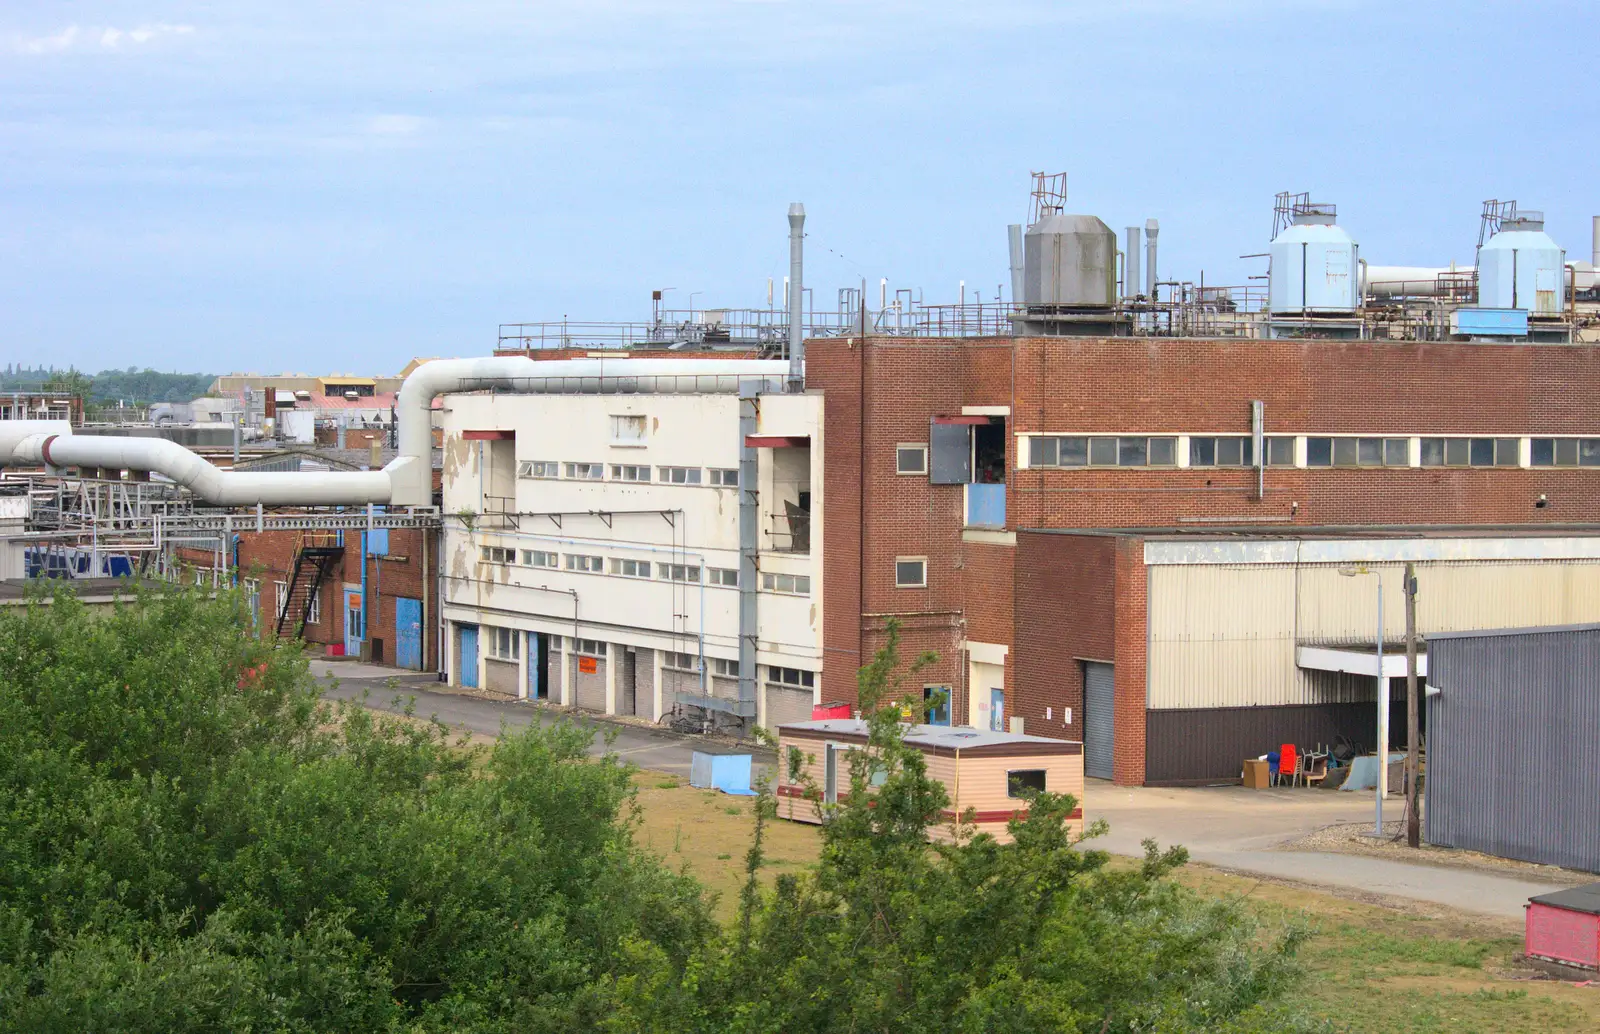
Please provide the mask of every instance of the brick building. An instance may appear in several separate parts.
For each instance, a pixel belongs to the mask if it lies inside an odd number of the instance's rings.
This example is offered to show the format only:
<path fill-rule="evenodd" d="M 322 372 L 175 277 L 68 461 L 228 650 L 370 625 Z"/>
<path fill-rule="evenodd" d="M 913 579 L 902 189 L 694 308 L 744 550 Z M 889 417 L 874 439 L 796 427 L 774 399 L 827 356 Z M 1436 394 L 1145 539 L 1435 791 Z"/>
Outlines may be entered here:
<path fill-rule="evenodd" d="M 1028 733 L 1086 740 L 1086 758 L 1119 783 L 1197 782 L 1236 776 L 1238 759 L 1290 742 L 1375 741 L 1375 668 L 1364 678 L 1360 646 L 1377 638 L 1376 585 L 1390 593 L 1382 634 L 1399 650 L 1402 563 L 1418 563 L 1420 631 L 1600 619 L 1600 579 L 1593 518 L 1600 500 L 1600 365 L 1594 346 L 1363 341 L 1082 338 L 911 339 L 874 336 L 810 341 L 806 389 L 824 395 L 824 664 L 821 699 L 853 700 L 855 670 L 878 647 L 891 617 L 901 622 L 907 657 L 926 648 L 940 657 L 925 681 L 950 692 L 953 722 L 992 728 L 1021 718 Z M 1326 652 L 1347 658 L 1325 671 Z"/>

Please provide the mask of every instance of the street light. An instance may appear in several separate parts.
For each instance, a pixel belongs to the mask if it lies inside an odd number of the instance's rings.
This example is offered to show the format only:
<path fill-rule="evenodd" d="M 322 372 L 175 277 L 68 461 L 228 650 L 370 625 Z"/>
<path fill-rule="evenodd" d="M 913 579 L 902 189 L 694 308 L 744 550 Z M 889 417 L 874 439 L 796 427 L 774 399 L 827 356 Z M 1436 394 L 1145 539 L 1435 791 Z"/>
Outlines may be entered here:
<path fill-rule="evenodd" d="M 1378 728 L 1377 773 L 1375 783 L 1375 820 L 1374 837 L 1384 836 L 1383 819 L 1384 800 L 1387 790 L 1387 763 L 1389 732 L 1389 686 L 1383 668 L 1384 627 L 1383 618 L 1383 584 L 1380 572 L 1368 568 L 1364 565 L 1340 567 L 1338 572 L 1341 576 L 1356 577 L 1365 574 L 1373 574 L 1377 580 L 1377 612 L 1378 616 L 1377 645 L 1377 724 Z"/>
<path fill-rule="evenodd" d="M 705 291 L 694 291 L 689 294 L 689 312 L 691 324 L 694 321 L 694 317 L 695 309 L 694 300 L 697 296 Z"/>

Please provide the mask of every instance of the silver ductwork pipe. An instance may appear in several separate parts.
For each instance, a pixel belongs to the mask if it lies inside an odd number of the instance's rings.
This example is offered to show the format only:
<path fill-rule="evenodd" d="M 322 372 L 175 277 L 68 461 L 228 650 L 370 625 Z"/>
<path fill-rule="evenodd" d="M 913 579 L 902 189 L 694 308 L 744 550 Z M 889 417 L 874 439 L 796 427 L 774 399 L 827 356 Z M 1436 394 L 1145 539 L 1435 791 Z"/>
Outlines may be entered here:
<path fill-rule="evenodd" d="M 1592 256 L 1591 263 L 1596 269 L 1600 269 L 1600 215 L 1596 215 L 1592 217 Z"/>
<path fill-rule="evenodd" d="M 804 383 L 804 330 L 802 317 L 803 307 L 803 246 L 805 211 L 802 203 L 796 202 L 789 205 L 788 218 L 790 230 L 790 271 L 788 345 L 789 366 L 788 370 L 789 390 L 800 391 Z"/>
<path fill-rule="evenodd" d="M 1157 219 L 1151 218 L 1145 222 L 1146 250 L 1146 295 L 1150 300 L 1155 301 L 1157 280 L 1157 238 L 1159 231 L 1159 225 Z"/>
<path fill-rule="evenodd" d="M 1139 295 L 1141 285 L 1139 252 L 1140 230 L 1137 226 L 1125 227 L 1124 292 L 1124 296 L 1130 299 Z"/>
<path fill-rule="evenodd" d="M 1012 301 L 1014 305 L 1024 303 L 1024 247 L 1023 228 L 1021 224 L 1009 224 L 1008 229 L 1009 261 L 1011 279 Z"/>
<path fill-rule="evenodd" d="M 191 451 L 165 439 L 72 435 L 64 422 L 0 421 L 0 461 L 54 467 L 86 467 L 155 472 L 192 491 L 199 500 L 215 506 L 307 506 L 381 504 L 400 506 L 432 505 L 432 401 L 440 394 L 488 390 L 537 394 L 622 393 L 664 394 L 735 393 L 741 381 L 760 380 L 769 391 L 780 387 L 791 365 L 782 360 L 728 360 L 610 358 L 539 361 L 521 356 L 429 361 L 414 371 L 402 385 L 397 402 L 398 456 L 379 472 L 225 472 Z"/>

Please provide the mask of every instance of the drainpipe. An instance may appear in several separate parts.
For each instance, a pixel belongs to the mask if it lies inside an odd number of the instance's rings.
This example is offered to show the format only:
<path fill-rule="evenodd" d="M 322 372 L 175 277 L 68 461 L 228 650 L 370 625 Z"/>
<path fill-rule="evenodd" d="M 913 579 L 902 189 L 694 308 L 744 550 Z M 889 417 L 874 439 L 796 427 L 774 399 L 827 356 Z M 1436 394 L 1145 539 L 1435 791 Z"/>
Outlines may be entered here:
<path fill-rule="evenodd" d="M 757 711 L 756 665 L 757 609 L 757 565 L 759 514 L 758 454 L 755 448 L 748 444 L 749 436 L 757 433 L 757 400 L 759 381 L 741 382 L 739 396 L 739 427 L 740 441 L 738 529 L 740 554 L 738 583 L 739 603 L 738 633 L 739 697 L 741 705 L 749 703 L 753 718 Z"/>
<path fill-rule="evenodd" d="M 790 205 L 788 212 L 790 231 L 790 261 L 788 363 L 788 391 L 799 392 L 804 388 L 804 334 L 802 322 L 803 282 L 803 230 L 806 212 L 802 203 L 796 202 Z"/>

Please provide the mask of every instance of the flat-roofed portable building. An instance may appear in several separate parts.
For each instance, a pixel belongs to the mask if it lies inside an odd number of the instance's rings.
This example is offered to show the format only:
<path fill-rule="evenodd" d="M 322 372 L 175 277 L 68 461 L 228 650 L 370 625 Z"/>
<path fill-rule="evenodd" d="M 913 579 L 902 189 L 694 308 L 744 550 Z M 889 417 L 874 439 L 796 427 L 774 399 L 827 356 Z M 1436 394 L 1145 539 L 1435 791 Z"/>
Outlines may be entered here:
<path fill-rule="evenodd" d="M 1008 821 L 1027 814 L 1030 791 L 1071 794 L 1080 802 L 1071 814 L 1071 829 L 1082 831 L 1083 760 L 1082 743 L 1014 733 L 932 725 L 912 725 L 906 730 L 905 743 L 924 754 L 929 775 L 943 784 L 951 801 L 943 816 L 945 823 L 929 831 L 937 839 L 950 840 L 958 831 L 990 833 L 1000 842 L 1009 842 Z M 829 719 L 783 725 L 778 728 L 779 761 L 776 791 L 780 817 L 803 822 L 821 822 L 824 804 L 834 803 L 849 791 L 848 751 L 864 749 L 868 742 L 867 722 L 856 719 Z M 791 747 L 799 751 L 804 759 L 800 767 L 802 781 L 808 775 L 822 799 L 808 799 L 806 782 L 790 780 L 788 759 Z"/>

